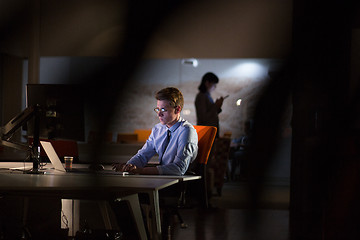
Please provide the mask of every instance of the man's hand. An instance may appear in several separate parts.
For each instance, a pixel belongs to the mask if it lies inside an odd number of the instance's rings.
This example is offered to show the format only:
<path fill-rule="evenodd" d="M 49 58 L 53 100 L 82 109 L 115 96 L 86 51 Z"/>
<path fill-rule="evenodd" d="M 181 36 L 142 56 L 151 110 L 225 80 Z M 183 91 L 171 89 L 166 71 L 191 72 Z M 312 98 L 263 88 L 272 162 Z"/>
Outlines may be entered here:
<path fill-rule="evenodd" d="M 126 164 L 124 165 L 123 166 L 123 167 L 121 171 L 126 172 L 131 172 L 136 173 L 134 172 L 137 168 L 136 165 L 132 164 Z"/>
<path fill-rule="evenodd" d="M 112 169 L 116 171 L 127 172 L 129 172 L 135 174 L 142 174 L 142 168 L 138 168 L 136 165 L 132 164 L 120 163 L 122 164 L 113 164 L 112 167 L 113 165 Z"/>
<path fill-rule="evenodd" d="M 120 163 L 122 164 L 114 164 L 112 165 L 112 169 L 116 171 L 128 172 L 132 172 L 131 171 L 136 169 L 136 166 L 132 164 Z"/>
<path fill-rule="evenodd" d="M 112 165 L 114 170 L 116 171 L 129 172 L 135 174 L 156 175 L 160 174 L 159 173 L 158 169 L 156 167 L 152 167 L 138 168 L 136 165 L 123 163 L 121 164 L 114 164 Z"/>
<path fill-rule="evenodd" d="M 113 165 L 112 163 L 112 169 L 116 171 L 122 171 L 123 167 L 124 167 L 125 163 L 120 163 L 122 164 L 118 163 L 114 163 Z"/>

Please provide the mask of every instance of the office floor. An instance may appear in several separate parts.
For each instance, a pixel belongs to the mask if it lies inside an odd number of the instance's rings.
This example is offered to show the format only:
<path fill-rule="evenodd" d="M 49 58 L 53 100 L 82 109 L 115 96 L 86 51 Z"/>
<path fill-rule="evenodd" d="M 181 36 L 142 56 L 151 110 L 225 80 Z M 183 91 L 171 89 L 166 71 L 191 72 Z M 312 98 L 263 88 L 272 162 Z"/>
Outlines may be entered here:
<path fill-rule="evenodd" d="M 253 202 L 247 193 L 247 188 L 248 184 L 244 181 L 229 181 L 224 184 L 221 197 L 215 194 L 210 201 L 212 207 L 208 209 L 191 208 L 189 209 L 181 209 L 180 213 L 189 228 L 181 229 L 177 218 L 173 216 L 171 234 L 167 239 L 176 240 L 239 240 L 267 240 L 271 239 L 282 240 L 289 240 L 288 234 L 289 218 L 289 200 L 290 190 L 288 182 L 277 181 L 265 184 L 262 193 L 259 198 L 257 211 L 250 211 L 249 202 Z M 100 214 L 97 219 L 101 220 Z M 127 238 L 132 240 L 137 238 Z"/>
<path fill-rule="evenodd" d="M 289 188 L 288 184 L 279 182 L 265 185 L 263 193 L 259 199 L 258 209 L 254 211 L 249 210 L 247 188 L 245 182 L 238 181 L 234 182 L 226 182 L 223 188 L 221 196 L 213 196 L 211 200 L 212 209 L 182 209 L 181 214 L 184 220 L 189 226 L 185 229 L 181 229 L 175 217 L 173 220 L 175 222 L 170 239 L 177 240 L 196 240 L 207 240 L 218 239 L 229 240 L 236 239 L 247 240 L 254 239 L 258 240 L 267 239 L 288 240 L 289 210 L 288 212 L 289 202 Z"/>

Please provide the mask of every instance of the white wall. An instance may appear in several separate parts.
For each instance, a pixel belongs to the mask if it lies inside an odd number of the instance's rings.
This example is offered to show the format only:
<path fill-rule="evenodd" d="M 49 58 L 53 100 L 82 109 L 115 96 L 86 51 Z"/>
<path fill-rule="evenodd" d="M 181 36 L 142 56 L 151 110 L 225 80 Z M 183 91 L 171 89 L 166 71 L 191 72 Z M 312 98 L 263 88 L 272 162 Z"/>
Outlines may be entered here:
<path fill-rule="evenodd" d="M 223 110 L 220 116 L 221 135 L 230 131 L 235 138 L 243 134 L 243 123 L 251 117 L 256 105 L 257 96 L 268 79 L 267 74 L 269 70 L 277 70 L 281 65 L 281 61 L 274 59 L 197 59 L 198 63 L 196 67 L 189 64 L 184 64 L 184 59 L 148 59 L 143 61 L 137 69 L 132 79 L 128 83 L 125 89 L 111 89 L 119 92 L 118 98 L 110 128 L 113 132 L 131 132 L 137 128 L 150 128 L 158 121 L 153 109 L 156 104 L 154 93 L 164 87 L 171 86 L 179 88 L 183 93 L 185 101 L 183 117 L 192 123 L 196 125 L 196 116 L 194 102 L 202 76 L 209 71 L 213 72 L 219 77 L 220 81 L 212 95 L 214 99 L 223 96 L 230 95 L 223 103 Z M 92 78 L 94 73 L 111 62 L 111 58 L 93 57 L 42 57 L 40 61 L 40 83 L 54 84 L 75 83 L 84 83 L 88 79 Z M 241 105 L 237 107 L 236 102 L 239 98 L 243 99 Z"/>

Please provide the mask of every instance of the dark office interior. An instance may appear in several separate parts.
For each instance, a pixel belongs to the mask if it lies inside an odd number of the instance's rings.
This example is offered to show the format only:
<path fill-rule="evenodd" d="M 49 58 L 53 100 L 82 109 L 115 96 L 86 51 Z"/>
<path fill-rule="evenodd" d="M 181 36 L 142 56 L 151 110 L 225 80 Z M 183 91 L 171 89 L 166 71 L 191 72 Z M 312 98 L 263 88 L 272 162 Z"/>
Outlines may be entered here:
<path fill-rule="evenodd" d="M 185 98 L 185 111 L 182 116 L 195 124 L 193 100 L 203 71 L 217 70 L 220 80 L 215 94 L 224 96 L 230 93 L 229 104 L 224 106 L 223 115 L 220 119 L 220 136 L 230 134 L 233 139 L 243 134 L 245 121 L 251 118 L 253 122 L 253 142 L 249 150 L 246 177 L 231 178 L 228 171 L 224 176 L 221 194 L 215 189 L 208 209 L 192 208 L 183 209 L 182 214 L 189 227 L 185 229 L 175 226 L 170 239 L 272 239 L 297 240 L 360 239 L 359 153 L 360 115 L 359 83 L 360 45 L 360 7 L 357 1 L 264 0 L 196 1 L 119 1 L 77 0 L 73 1 L 41 0 L 21 1 L 0 0 L 0 123 L 2 127 L 12 118 L 24 110 L 26 102 L 25 89 L 27 84 L 81 84 L 86 103 L 85 140 L 78 143 L 86 156 L 91 156 L 91 161 L 99 161 L 99 151 L 85 147 L 90 130 L 106 133 L 127 133 L 139 129 L 151 129 L 158 119 L 153 117 L 154 93 L 158 88 L 170 85 L 182 88 Z M 266 65 L 266 75 L 246 76 L 241 72 L 228 73 L 228 66 L 249 61 Z M 24 153 L 0 146 L 1 161 L 23 161 Z M 241 97 L 246 110 L 231 106 Z M 19 141 L 24 141 L 21 130 L 13 137 Z M 197 60 L 200 66 L 194 67 L 193 60 Z M 116 152 L 130 150 L 119 147 Z M 129 153 L 120 153 L 124 159 Z M 109 157 L 109 163 L 117 158 Z"/>

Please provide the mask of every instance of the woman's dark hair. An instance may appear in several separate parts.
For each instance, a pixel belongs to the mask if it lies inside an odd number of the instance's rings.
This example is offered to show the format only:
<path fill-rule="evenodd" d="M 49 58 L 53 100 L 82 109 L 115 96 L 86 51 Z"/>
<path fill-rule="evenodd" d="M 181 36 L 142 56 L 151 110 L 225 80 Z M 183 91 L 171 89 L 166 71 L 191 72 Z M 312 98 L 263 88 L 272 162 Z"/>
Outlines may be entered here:
<path fill-rule="evenodd" d="M 219 81 L 219 79 L 214 73 L 210 72 L 207 72 L 202 78 L 201 84 L 200 84 L 198 88 L 200 92 L 205 93 L 207 90 L 205 83 L 207 82 L 212 83 L 216 83 L 216 85 Z"/>

